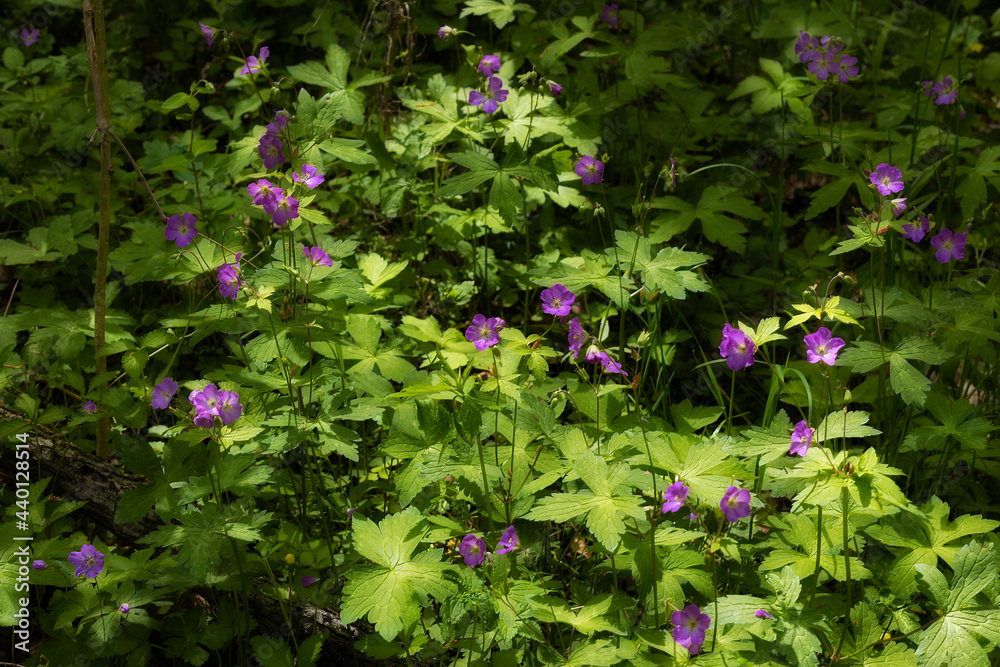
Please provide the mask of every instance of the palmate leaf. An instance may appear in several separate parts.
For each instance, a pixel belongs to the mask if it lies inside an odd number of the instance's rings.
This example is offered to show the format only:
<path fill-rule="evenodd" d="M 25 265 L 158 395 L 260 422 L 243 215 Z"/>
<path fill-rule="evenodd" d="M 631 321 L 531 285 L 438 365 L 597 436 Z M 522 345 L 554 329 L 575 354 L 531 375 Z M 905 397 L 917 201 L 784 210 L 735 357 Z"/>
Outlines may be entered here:
<path fill-rule="evenodd" d="M 825 160 L 806 165 L 803 170 L 833 176 L 837 179 L 821 187 L 813 193 L 811 203 L 805 215 L 806 221 L 813 218 L 841 202 L 851 186 L 855 186 L 864 207 L 871 208 L 874 204 L 873 196 L 868 182 L 858 169 L 851 169 Z"/>
<path fill-rule="evenodd" d="M 917 637 L 918 646 L 916 654 L 920 667 L 938 667 L 942 665 L 967 665 L 971 667 L 985 667 L 990 664 L 987 653 L 977 638 L 981 638 L 995 645 L 1000 643 L 1000 610 L 978 594 L 993 583 L 997 576 L 994 545 L 988 542 L 984 544 L 974 541 L 961 548 L 953 562 L 954 574 L 950 586 L 942 573 L 933 566 L 922 564 L 916 565 L 922 589 L 944 613 Z"/>
<path fill-rule="evenodd" d="M 567 258 L 557 263 L 531 270 L 532 275 L 543 277 L 548 281 L 559 282 L 571 291 L 578 294 L 589 287 L 598 289 L 613 302 L 620 307 L 625 307 L 628 301 L 629 295 L 634 288 L 634 282 L 630 279 L 613 272 L 614 264 L 606 254 L 600 254 L 584 249 L 579 258 Z"/>
<path fill-rule="evenodd" d="M 730 444 L 729 439 L 703 440 L 691 435 L 685 436 L 675 433 L 652 433 L 648 439 L 655 468 L 683 480 L 690 488 L 689 503 L 710 502 L 717 506 L 727 487 L 735 483 L 734 478 L 747 478 L 748 472 L 736 457 L 727 455 Z M 632 457 L 629 462 L 637 466 L 648 465 L 646 454 Z"/>
<path fill-rule="evenodd" d="M 789 567 L 796 576 L 802 579 L 812 576 L 816 570 L 817 526 L 811 518 L 802 514 L 790 514 L 784 516 L 784 521 L 775 517 L 768 518 L 771 525 L 779 530 L 767 540 L 767 545 L 775 547 L 759 566 L 762 571 L 771 571 Z M 839 533 L 831 532 L 838 527 L 831 521 L 824 524 L 822 536 L 822 547 L 819 559 L 819 566 L 837 581 L 844 581 L 846 577 L 846 570 Z M 856 579 L 869 579 L 873 574 L 865 567 L 860 559 L 851 557 L 851 576 Z"/>
<path fill-rule="evenodd" d="M 970 418 L 977 409 L 966 399 L 954 401 L 933 392 L 928 398 L 927 406 L 932 415 L 939 421 L 941 425 L 923 425 L 911 430 L 904 440 L 901 451 L 926 451 L 932 449 L 942 449 L 950 437 L 959 442 L 963 449 L 982 450 L 987 446 L 987 435 L 997 427 L 984 418 Z"/>
<path fill-rule="evenodd" d="M 492 20 L 497 28 L 501 29 L 514 20 L 516 13 L 525 12 L 535 13 L 535 9 L 529 3 L 520 3 L 515 0 L 467 0 L 459 18 L 463 18 L 470 15 L 485 16 Z"/>
<path fill-rule="evenodd" d="M 866 373 L 876 369 L 889 362 L 890 387 L 909 405 L 923 407 L 931 381 L 907 361 L 911 359 L 931 364 L 940 364 L 946 361 L 951 355 L 927 339 L 920 337 L 909 337 L 901 342 L 895 349 L 889 349 L 872 341 L 852 341 L 853 347 L 844 348 L 837 362 L 851 368 L 853 372 Z"/>
<path fill-rule="evenodd" d="M 708 291 L 709 285 L 691 270 L 680 270 L 684 267 L 695 269 L 709 260 L 707 255 L 671 248 L 661 249 L 655 258 L 651 257 L 651 245 L 648 239 L 633 232 L 618 230 L 615 235 L 618 248 L 617 255 L 623 269 L 635 273 L 640 273 L 642 282 L 650 292 L 662 292 L 674 299 L 684 299 L 688 291 L 699 292 Z M 616 254 L 614 249 L 607 249 L 607 254 L 612 258 Z"/>
<path fill-rule="evenodd" d="M 696 206 L 676 197 L 670 196 L 657 198 L 652 203 L 653 208 L 674 211 L 660 215 L 652 221 L 653 232 L 650 236 L 650 243 L 661 243 L 686 230 L 697 220 L 701 221 L 703 234 L 709 241 L 718 243 L 740 254 L 745 253 L 746 245 L 745 233 L 747 229 L 744 223 L 731 216 L 738 216 L 749 219 L 758 220 L 766 217 L 764 211 L 755 205 L 751 200 L 730 194 L 725 197 L 717 186 L 710 186 L 704 190 Z"/>
<path fill-rule="evenodd" d="M 534 619 L 543 622 L 556 622 L 569 624 L 579 631 L 588 636 L 596 632 L 609 632 L 619 635 L 627 634 L 620 626 L 617 617 L 620 610 L 634 606 L 634 600 L 625 594 L 617 593 L 598 595 L 588 600 L 586 605 L 575 613 L 565 600 L 550 597 L 534 596 L 528 600 Z"/>
<path fill-rule="evenodd" d="M 412 554 L 427 533 L 428 524 L 414 507 L 409 507 L 402 512 L 385 517 L 377 526 L 369 519 L 355 518 L 353 525 L 354 547 L 361 556 L 376 563 L 354 567 L 348 572 L 340 618 L 346 625 L 366 615 L 382 637 L 388 641 L 396 637 L 404 628 L 417 621 L 420 611 L 420 600 L 430 595 L 440 600 L 458 593 L 458 585 L 446 576 L 452 567 L 441 561 L 443 550 L 438 549 Z"/>

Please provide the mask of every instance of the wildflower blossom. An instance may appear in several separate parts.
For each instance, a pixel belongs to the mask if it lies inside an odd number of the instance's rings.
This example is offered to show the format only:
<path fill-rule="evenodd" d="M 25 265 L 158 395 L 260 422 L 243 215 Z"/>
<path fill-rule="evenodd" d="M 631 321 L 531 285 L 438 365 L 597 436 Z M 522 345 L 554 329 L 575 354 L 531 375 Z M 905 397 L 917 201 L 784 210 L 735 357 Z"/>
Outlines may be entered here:
<path fill-rule="evenodd" d="M 845 346 L 845 341 L 838 337 L 834 339 L 830 330 L 825 327 L 820 327 L 815 333 L 806 335 L 803 340 L 807 347 L 807 359 L 809 363 L 817 363 L 822 362 L 830 366 L 835 364 L 839 350 Z"/>
<path fill-rule="evenodd" d="M 541 292 L 541 300 L 543 304 L 543 312 L 549 314 L 556 316 L 565 316 L 570 313 L 572 305 L 575 300 L 575 295 L 561 284 L 557 283 L 550 288 L 546 289 Z"/>
<path fill-rule="evenodd" d="M 175 215 L 168 218 L 165 233 L 166 239 L 174 241 L 178 248 L 184 248 L 188 246 L 193 238 L 197 236 L 196 217 L 190 213 L 185 213 L 182 215 Z"/>
<path fill-rule="evenodd" d="M 902 175 L 900 170 L 886 163 L 882 163 L 877 166 L 875 171 L 871 173 L 870 178 L 871 183 L 875 185 L 881 195 L 888 196 L 891 194 L 901 192 L 905 186 L 902 180 Z"/>
<path fill-rule="evenodd" d="M 471 91 L 469 95 L 469 103 L 475 106 L 482 106 L 484 112 L 491 114 L 495 113 L 499 109 L 499 104 L 505 101 L 510 91 L 502 88 L 503 84 L 499 78 L 495 77 L 490 77 L 488 81 L 487 91 L 485 93 L 478 91 Z"/>
<path fill-rule="evenodd" d="M 814 430 L 808 427 L 806 420 L 801 420 L 796 426 L 792 434 L 790 452 L 790 454 L 796 454 L 805 457 L 811 445 Z"/>
<path fill-rule="evenodd" d="M 593 156 L 583 156 L 575 166 L 575 173 L 580 176 L 583 184 L 588 185 L 601 183 L 604 169 L 604 163 L 598 160 Z"/>
<path fill-rule="evenodd" d="M 219 289 L 222 296 L 235 300 L 242 285 L 242 281 L 240 274 L 239 263 L 242 253 L 237 253 L 235 263 L 233 264 L 223 264 L 219 269 L 217 275 L 220 284 Z"/>
<path fill-rule="evenodd" d="M 837 74 L 840 70 L 840 66 L 837 60 L 837 53 L 831 50 L 814 52 L 811 56 L 807 68 L 809 72 L 815 74 L 819 80 L 824 81 L 832 74 Z"/>
<path fill-rule="evenodd" d="M 547 84 L 551 93 L 555 96 L 559 96 L 564 88 L 561 85 L 553 81 L 549 80 L 548 79 Z"/>
<path fill-rule="evenodd" d="M 298 210 L 299 201 L 286 192 L 278 201 L 276 209 L 272 214 L 272 221 L 277 226 L 282 226 L 289 220 L 294 219 L 299 217 Z"/>
<path fill-rule="evenodd" d="M 442 25 L 439 29 L 437 34 L 439 38 L 443 39 L 444 41 L 448 41 L 452 37 L 458 35 L 457 30 L 451 27 L 446 25 Z"/>
<path fill-rule="evenodd" d="M 154 387 L 153 395 L 151 401 L 151 407 L 155 409 L 163 409 L 168 406 L 172 398 L 178 389 L 178 385 L 171 377 L 167 377 Z"/>
<path fill-rule="evenodd" d="M 497 551 L 498 554 L 505 554 L 515 550 L 518 544 L 518 540 L 514 526 L 510 525 L 506 530 L 501 537 Z"/>
<path fill-rule="evenodd" d="M 620 374 L 627 377 L 628 374 L 622 368 L 621 364 L 612 359 L 607 353 L 601 352 L 600 360 L 604 372 L 611 374 Z"/>
<path fill-rule="evenodd" d="M 311 265 L 311 266 L 316 267 L 322 265 L 329 267 L 333 267 L 333 261 L 329 256 L 321 247 L 311 247 L 303 248 L 303 251 Z"/>
<path fill-rule="evenodd" d="M 774 616 L 770 614 L 770 613 L 763 609 L 759 609 L 754 613 L 755 617 L 762 618 L 774 619 Z"/>
<path fill-rule="evenodd" d="M 586 340 L 588 336 L 580 324 L 578 318 L 574 318 L 570 323 L 568 337 L 569 349 L 573 354 L 575 358 Z"/>
<path fill-rule="evenodd" d="M 727 322 L 723 330 L 723 338 L 719 347 L 720 354 L 726 359 L 727 366 L 734 371 L 742 370 L 754 364 L 756 345 L 742 330 L 732 328 Z"/>
<path fill-rule="evenodd" d="M 814 53 L 818 52 L 820 47 L 819 40 L 805 32 L 800 30 L 800 36 L 795 45 L 795 54 L 799 57 L 800 63 L 804 64 L 809 61 Z"/>
<path fill-rule="evenodd" d="M 619 8 L 617 4 L 612 4 L 608 5 L 604 5 L 600 22 L 606 23 L 613 28 L 617 26 L 618 22 L 618 12 Z"/>
<path fill-rule="evenodd" d="M 914 242 L 919 243 L 924 237 L 929 230 L 930 226 L 929 220 L 925 216 L 921 216 L 919 225 L 908 224 L 904 224 L 903 227 L 904 236 Z"/>
<path fill-rule="evenodd" d="M 19 36 L 26 47 L 30 47 L 39 40 L 39 29 L 29 29 L 26 27 L 20 31 Z"/>
<path fill-rule="evenodd" d="M 279 128 L 283 128 L 287 126 L 290 120 L 290 114 L 285 110 L 280 110 L 276 112 L 275 117 L 274 124 Z"/>
<path fill-rule="evenodd" d="M 82 407 L 83 410 L 88 413 L 92 413 L 96 412 L 97 408 L 96 404 L 93 400 L 89 400 L 85 401 Z"/>
<path fill-rule="evenodd" d="M 259 58 L 251 55 L 247 59 L 240 73 L 244 75 L 254 73 L 260 71 L 269 55 L 269 48 L 265 46 L 262 46 L 259 53 Z"/>
<path fill-rule="evenodd" d="M 857 58 L 848 54 L 841 54 L 839 57 L 839 64 L 840 70 L 838 73 L 838 79 L 841 83 L 845 83 L 854 78 L 857 77 L 859 69 L 856 65 L 858 61 Z"/>
<path fill-rule="evenodd" d="M 492 78 L 492 74 L 499 71 L 500 67 L 500 60 L 499 55 L 489 55 L 483 57 L 477 68 L 483 76 Z"/>
<path fill-rule="evenodd" d="M 206 39 L 208 48 L 211 48 L 213 44 L 216 35 L 218 31 L 218 29 L 210 27 L 204 24 L 205 23 L 197 22 L 200 27 L 201 31 Z"/>
<path fill-rule="evenodd" d="M 282 152 L 282 143 L 280 139 L 271 134 L 266 134 L 261 137 L 258 147 L 258 151 L 266 169 L 274 169 L 279 165 L 284 163 L 285 158 Z"/>
<path fill-rule="evenodd" d="M 898 218 L 907 208 L 906 201 L 906 197 L 902 198 L 898 198 L 890 200 L 891 209 L 894 217 Z"/>
<path fill-rule="evenodd" d="M 47 564 L 42 560 L 34 560 L 32 566 L 33 570 L 43 570 L 47 568 Z"/>
<path fill-rule="evenodd" d="M 505 322 L 500 318 L 487 318 L 481 314 L 476 314 L 473 319 L 473 324 L 466 329 L 466 339 L 474 344 L 477 350 L 482 351 L 499 343 L 499 332 L 503 329 Z"/>
<path fill-rule="evenodd" d="M 689 494 L 690 488 L 682 481 L 677 481 L 669 487 L 664 493 L 664 502 L 662 506 L 663 513 L 674 512 L 680 510 Z"/>
<path fill-rule="evenodd" d="M 218 407 L 220 396 L 220 389 L 214 384 L 210 384 L 202 389 L 192 391 L 189 395 L 189 401 L 195 408 L 198 413 L 216 416 L 219 414 Z"/>
<path fill-rule="evenodd" d="M 675 627 L 672 631 L 673 640 L 688 650 L 691 655 L 697 655 L 700 651 L 706 636 L 706 630 L 711 626 L 711 618 L 706 614 L 702 613 L 698 605 L 688 605 L 685 609 L 672 612 L 671 621 Z"/>
<path fill-rule="evenodd" d="M 303 576 L 300 581 L 303 587 L 308 587 L 319 580 L 317 577 L 311 576 Z"/>
<path fill-rule="evenodd" d="M 596 363 L 602 361 L 604 354 L 600 349 L 595 342 L 589 346 L 585 354 L 585 361 L 589 363 Z"/>
<path fill-rule="evenodd" d="M 239 402 L 239 396 L 237 392 L 233 391 L 225 391 L 219 393 L 216 406 L 216 411 L 221 420 L 224 425 L 230 425 L 238 419 L 242 413 L 243 407 Z"/>
<path fill-rule="evenodd" d="M 253 198 L 253 204 L 262 206 L 265 212 L 272 214 L 276 211 L 278 204 L 278 198 L 282 196 L 282 190 L 273 185 L 266 179 L 260 179 L 255 183 L 248 184 L 248 192 Z"/>
<path fill-rule="evenodd" d="M 311 190 L 324 182 L 325 178 L 323 174 L 319 174 L 316 168 L 307 164 L 303 164 L 301 177 L 297 172 L 293 171 L 292 178 L 293 181 L 303 183 Z"/>
<path fill-rule="evenodd" d="M 929 91 L 924 92 L 928 95 L 932 93 L 937 96 L 934 101 L 936 105 L 947 105 L 953 103 L 957 96 L 957 91 L 952 77 L 946 76 L 940 81 L 934 84 Z"/>
<path fill-rule="evenodd" d="M 120 606 L 119 610 L 121 614 L 126 615 L 128 614 L 131 609 L 129 604 L 125 603 Z"/>
<path fill-rule="evenodd" d="M 487 545 L 485 541 L 472 534 L 468 534 L 463 540 L 459 547 L 460 554 L 464 556 L 466 565 L 470 567 L 474 567 L 484 562 Z"/>
<path fill-rule="evenodd" d="M 931 238 L 931 245 L 936 250 L 935 255 L 938 262 L 943 264 L 947 263 L 953 258 L 957 260 L 963 259 L 965 255 L 965 249 L 968 227 L 966 233 L 954 234 L 946 228 L 942 229 L 936 236 Z"/>
<path fill-rule="evenodd" d="M 104 556 L 93 546 L 85 543 L 79 552 L 71 552 L 68 557 L 70 564 L 76 566 L 75 576 L 79 577 L 83 575 L 89 578 L 96 578 L 104 567 Z"/>
<path fill-rule="evenodd" d="M 749 491 L 745 489 L 741 489 L 737 486 L 729 486 L 720 503 L 720 507 L 729 522 L 735 522 L 750 515 L 750 505 L 751 495 Z"/>

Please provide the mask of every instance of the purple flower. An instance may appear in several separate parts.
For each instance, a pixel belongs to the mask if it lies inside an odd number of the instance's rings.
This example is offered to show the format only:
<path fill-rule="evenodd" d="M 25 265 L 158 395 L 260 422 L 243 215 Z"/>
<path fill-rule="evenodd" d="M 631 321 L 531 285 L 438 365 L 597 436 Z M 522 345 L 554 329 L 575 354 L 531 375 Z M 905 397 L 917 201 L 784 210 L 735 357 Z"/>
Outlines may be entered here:
<path fill-rule="evenodd" d="M 754 613 L 755 617 L 762 618 L 774 619 L 774 616 L 769 613 L 763 609 L 759 609 Z"/>
<path fill-rule="evenodd" d="M 469 95 L 469 103 L 475 106 L 481 106 L 486 113 L 491 114 L 495 113 L 499 109 L 499 104 L 505 101 L 509 92 L 507 89 L 502 89 L 502 81 L 496 77 L 490 77 L 488 81 L 488 87 L 485 93 L 477 91 L 471 91 Z"/>
<path fill-rule="evenodd" d="M 308 587 L 319 580 L 317 577 L 311 576 L 303 576 L 300 581 L 303 587 Z"/>
<path fill-rule="evenodd" d="M 628 374 L 623 369 L 621 365 L 604 352 L 601 352 L 600 359 L 604 372 L 611 374 L 620 374 L 627 377 Z"/>
<path fill-rule="evenodd" d="M 563 90 L 562 86 L 554 81 L 548 80 L 547 83 L 551 93 L 555 96 L 559 96 Z"/>
<path fill-rule="evenodd" d="M 923 94 L 926 96 L 930 96 L 935 82 L 927 80 L 920 83 L 923 88 Z"/>
<path fill-rule="evenodd" d="M 47 568 L 47 564 L 42 560 L 34 560 L 32 566 L 33 570 L 43 570 Z"/>
<path fill-rule="evenodd" d="M 481 314 L 476 314 L 473 319 L 473 324 L 466 331 L 466 337 L 468 341 L 473 343 L 478 351 L 483 351 L 499 342 L 499 333 L 506 323 L 500 318 L 487 318 Z"/>
<path fill-rule="evenodd" d="M 669 487 L 664 493 L 664 503 L 662 507 L 663 514 L 680 510 L 689 494 L 690 488 L 682 481 L 677 481 Z"/>
<path fill-rule="evenodd" d="M 463 540 L 459 547 L 460 554 L 465 557 L 465 562 L 467 566 L 472 567 L 479 565 L 484 561 L 487 545 L 485 541 L 472 534 L 468 534 Z"/>
<path fill-rule="evenodd" d="M 82 409 L 86 412 L 91 414 L 97 411 L 97 407 L 96 403 L 92 400 L 88 400 L 83 403 Z"/>
<path fill-rule="evenodd" d="M 279 128 L 283 128 L 287 126 L 290 120 L 290 114 L 285 110 L 280 110 L 276 112 L 275 117 L 274 124 Z"/>
<path fill-rule="evenodd" d="M 251 55 L 247 59 L 240 73 L 244 75 L 258 72 L 263 67 L 264 63 L 269 55 L 269 48 L 265 46 L 262 46 L 259 53 L 259 58 Z"/>
<path fill-rule="evenodd" d="M 497 551 L 498 554 L 505 554 L 515 550 L 518 544 L 518 539 L 513 524 L 506 529 L 506 530 L 501 537 Z"/>
<path fill-rule="evenodd" d="M 575 300 L 575 295 L 561 284 L 557 283 L 550 288 L 546 289 L 541 292 L 541 300 L 543 304 L 543 312 L 549 314 L 556 316 L 565 316 L 570 313 L 572 305 Z"/>
<path fill-rule="evenodd" d="M 607 23 L 613 28 L 617 26 L 618 22 L 618 4 L 611 4 L 609 5 L 604 5 L 600 22 Z"/>
<path fill-rule="evenodd" d="M 947 263 L 953 258 L 957 260 L 963 259 L 965 255 L 965 251 L 966 239 L 968 231 L 968 226 L 966 233 L 954 234 L 946 228 L 942 229 L 936 236 L 931 238 L 931 245 L 936 250 L 935 254 L 936 260 L 943 264 Z"/>
<path fill-rule="evenodd" d="M 904 224 L 903 227 L 904 235 L 912 241 L 917 243 L 921 241 L 929 230 L 930 226 L 929 220 L 925 216 L 921 216 L 919 226 L 910 224 Z"/>
<path fill-rule="evenodd" d="M 200 390 L 192 391 L 189 395 L 189 401 L 195 408 L 198 414 L 202 414 L 215 416 L 219 415 L 218 405 L 220 398 L 220 392 L 218 388 L 215 384 L 210 384 Z"/>
<path fill-rule="evenodd" d="M 300 182 L 304 184 L 310 189 L 312 189 L 324 182 L 325 178 L 323 174 L 318 174 L 316 168 L 307 164 L 303 164 L 301 177 L 298 173 L 293 172 L 292 176 L 292 180 L 296 182 Z"/>
<path fill-rule="evenodd" d="M 197 413 L 193 421 L 194 425 L 203 428 L 212 428 L 215 426 L 213 415 L 205 413 Z"/>
<path fill-rule="evenodd" d="M 322 265 L 329 267 L 333 267 L 333 261 L 323 249 L 319 247 L 308 247 L 303 249 L 308 261 L 310 262 L 311 266 L 316 267 Z"/>
<path fill-rule="evenodd" d="M 489 55 L 483 57 L 477 68 L 483 76 L 492 78 L 492 74 L 499 71 L 500 67 L 500 60 L 499 55 Z"/>
<path fill-rule="evenodd" d="M 166 239 L 175 241 L 178 248 L 186 248 L 198 234 L 196 227 L 196 217 L 190 213 L 185 213 L 182 215 L 175 215 L 168 218 L 166 226 L 165 235 Z"/>
<path fill-rule="evenodd" d="M 751 495 L 749 491 L 735 486 L 729 486 L 720 503 L 720 507 L 729 522 L 735 522 L 750 515 L 750 505 Z"/>
<path fill-rule="evenodd" d="M 898 198 L 890 200 L 890 203 L 893 215 L 897 218 L 907 209 L 906 198 Z"/>
<path fill-rule="evenodd" d="M 870 180 L 872 184 L 876 186 L 880 194 L 887 197 L 891 194 L 901 192 L 905 187 L 902 179 L 902 175 L 900 170 L 886 163 L 883 163 L 878 165 L 875 171 L 870 174 Z"/>
<path fill-rule="evenodd" d="M 239 402 L 239 396 L 237 392 L 233 391 L 223 391 L 218 394 L 216 406 L 216 412 L 224 425 L 230 425 L 238 419 L 242 413 L 243 407 Z"/>
<path fill-rule="evenodd" d="M 840 66 L 836 60 L 837 54 L 835 51 L 829 50 L 824 52 L 816 52 L 811 55 L 809 64 L 807 68 L 809 72 L 815 74 L 819 80 L 823 81 L 827 79 L 831 73 L 836 75 L 840 70 Z"/>
<path fill-rule="evenodd" d="M 943 78 L 942 80 L 933 85 L 931 92 L 937 96 L 935 100 L 935 105 L 947 105 L 953 103 L 957 96 L 957 90 L 954 89 L 952 77 L 948 76 Z"/>
<path fill-rule="evenodd" d="M 299 218 L 298 209 L 299 202 L 289 194 L 285 193 L 282 198 L 278 201 L 276 209 L 272 214 L 272 220 L 275 225 L 280 226 L 284 225 L 289 220 Z"/>
<path fill-rule="evenodd" d="M 700 651 L 706 636 L 706 630 L 711 626 L 711 618 L 706 614 L 702 613 L 698 605 L 689 605 L 683 610 L 679 610 L 672 613 L 671 620 L 674 626 L 672 633 L 673 639 L 679 644 L 688 650 L 691 655 L 697 655 Z"/>
<path fill-rule="evenodd" d="M 129 613 L 130 609 L 131 609 L 129 604 L 125 603 L 120 606 L 119 610 L 121 614 L 125 615 Z"/>
<path fill-rule="evenodd" d="M 815 333 L 804 336 L 804 342 L 807 347 L 807 359 L 809 363 L 824 363 L 830 366 L 835 365 L 838 351 L 845 346 L 845 341 L 838 337 L 834 339 L 830 330 L 825 327 L 820 327 Z"/>
<path fill-rule="evenodd" d="M 20 31 L 19 35 L 25 46 L 30 47 L 39 40 L 39 29 L 29 29 L 26 27 Z"/>
<path fill-rule="evenodd" d="M 255 183 L 248 184 L 248 192 L 253 198 L 253 204 L 262 206 L 265 212 L 271 214 L 276 211 L 278 204 L 278 198 L 282 196 L 282 190 L 274 186 L 266 179 L 260 179 Z"/>
<path fill-rule="evenodd" d="M 805 458 L 811 445 L 814 429 L 808 428 L 806 420 L 801 420 L 796 426 L 793 432 L 791 440 L 790 454 L 797 454 Z"/>
<path fill-rule="evenodd" d="M 198 22 L 201 30 L 206 39 L 208 48 L 211 48 L 218 30 L 218 29 L 213 28 L 206 25 L 204 23 Z"/>
<path fill-rule="evenodd" d="M 601 183 L 604 169 L 604 164 L 593 156 L 583 156 L 575 166 L 575 172 L 581 179 L 584 185 L 588 185 Z"/>
<path fill-rule="evenodd" d="M 89 578 L 95 578 L 104 569 L 104 556 L 93 546 L 85 543 L 79 552 L 70 552 L 68 559 L 70 564 L 76 566 L 75 576 L 79 576 L 84 575 Z"/>
<path fill-rule="evenodd" d="M 265 169 L 273 169 L 284 162 L 285 158 L 282 152 L 282 142 L 275 136 L 270 134 L 266 134 L 261 137 L 258 148 L 259 153 L 264 163 Z"/>
<path fill-rule="evenodd" d="M 740 329 L 733 329 L 727 322 L 723 330 L 723 338 L 719 346 L 720 354 L 724 357 L 729 368 L 734 371 L 742 370 L 754 364 L 755 343 Z"/>
<path fill-rule="evenodd" d="M 573 352 L 575 358 L 585 341 L 587 340 L 588 336 L 580 324 L 578 318 L 575 318 L 570 322 L 568 338 L 569 344 L 569 350 Z"/>
<path fill-rule="evenodd" d="M 223 297 L 227 297 L 235 300 L 242 284 L 238 266 L 242 253 L 237 253 L 235 263 L 233 264 L 225 264 L 220 267 L 217 274 L 220 285 L 220 293 Z"/>
<path fill-rule="evenodd" d="M 847 54 L 841 54 L 839 57 L 840 72 L 838 74 L 838 79 L 841 83 L 845 83 L 858 75 L 857 58 Z"/>
<path fill-rule="evenodd" d="M 151 404 L 152 408 L 157 409 L 165 409 L 169 404 L 172 398 L 178 389 L 178 385 L 171 377 L 166 377 L 158 384 L 154 388 Z"/>
<path fill-rule="evenodd" d="M 357 512 L 357 508 L 350 508 L 346 511 L 347 517 L 350 521 L 351 520 L 356 512 Z"/>
<path fill-rule="evenodd" d="M 795 45 L 795 54 L 800 58 L 800 63 L 804 64 L 811 59 L 812 55 L 819 50 L 819 40 L 800 30 L 800 36 Z"/>
<path fill-rule="evenodd" d="M 457 30 L 451 27 L 446 25 L 442 25 L 439 29 L 437 34 L 439 38 L 443 39 L 444 41 L 448 41 L 452 37 L 457 35 Z"/>

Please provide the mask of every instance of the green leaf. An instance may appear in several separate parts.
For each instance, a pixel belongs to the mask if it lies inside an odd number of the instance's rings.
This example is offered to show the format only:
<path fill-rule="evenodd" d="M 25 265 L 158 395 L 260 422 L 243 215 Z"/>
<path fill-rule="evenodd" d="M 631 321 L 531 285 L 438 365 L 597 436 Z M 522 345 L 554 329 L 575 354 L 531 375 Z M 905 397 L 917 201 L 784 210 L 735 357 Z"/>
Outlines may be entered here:
<path fill-rule="evenodd" d="M 852 411 L 848 412 L 838 411 L 828 415 L 814 431 L 814 442 L 821 443 L 830 440 L 835 441 L 840 438 L 854 438 L 880 435 L 881 431 L 866 425 L 870 417 L 868 413 L 863 411 Z"/>
<path fill-rule="evenodd" d="M 463 18 L 470 15 L 485 16 L 492 20 L 497 29 L 501 29 L 514 20 L 516 13 L 522 12 L 535 13 L 535 9 L 529 4 L 516 2 L 516 0 L 467 0 L 459 18 Z"/>

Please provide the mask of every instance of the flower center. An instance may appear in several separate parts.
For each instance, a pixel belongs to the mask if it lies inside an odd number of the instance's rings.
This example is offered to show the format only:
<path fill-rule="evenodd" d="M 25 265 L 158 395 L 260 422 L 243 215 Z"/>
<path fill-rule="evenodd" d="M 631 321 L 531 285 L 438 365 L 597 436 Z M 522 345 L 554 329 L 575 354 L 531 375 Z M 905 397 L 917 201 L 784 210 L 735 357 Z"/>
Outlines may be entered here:
<path fill-rule="evenodd" d="M 826 349 L 825 345 L 819 345 L 817 348 L 817 353 L 821 355 L 826 353 Z"/>
<path fill-rule="evenodd" d="M 85 562 L 89 568 L 95 565 L 95 557 L 88 557 Z"/>

